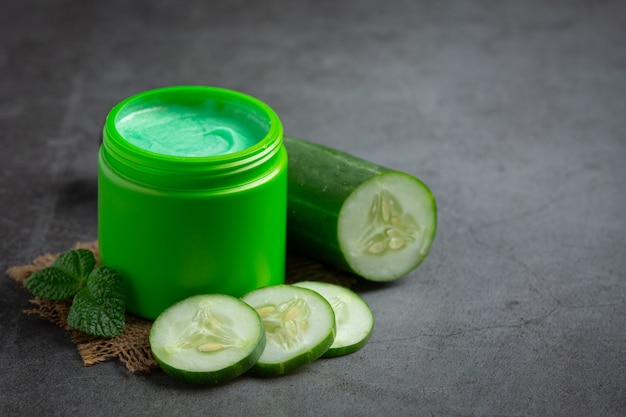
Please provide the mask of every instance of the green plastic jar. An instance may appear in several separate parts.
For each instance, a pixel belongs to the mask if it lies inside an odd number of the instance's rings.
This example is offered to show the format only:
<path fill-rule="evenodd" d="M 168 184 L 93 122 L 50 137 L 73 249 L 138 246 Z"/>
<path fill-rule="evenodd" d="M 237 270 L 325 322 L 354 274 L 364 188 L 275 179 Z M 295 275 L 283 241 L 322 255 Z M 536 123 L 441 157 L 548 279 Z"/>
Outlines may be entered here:
<path fill-rule="evenodd" d="M 287 157 L 283 142 L 283 127 L 276 113 L 264 103 L 240 92 L 212 87 L 182 86 L 150 90 L 126 99 L 113 108 L 106 119 L 98 166 L 98 233 L 100 258 L 102 263 L 115 269 L 123 276 L 128 312 L 153 320 L 167 307 L 189 296 L 205 293 L 221 293 L 239 297 L 254 289 L 284 282 L 286 219 Z"/>

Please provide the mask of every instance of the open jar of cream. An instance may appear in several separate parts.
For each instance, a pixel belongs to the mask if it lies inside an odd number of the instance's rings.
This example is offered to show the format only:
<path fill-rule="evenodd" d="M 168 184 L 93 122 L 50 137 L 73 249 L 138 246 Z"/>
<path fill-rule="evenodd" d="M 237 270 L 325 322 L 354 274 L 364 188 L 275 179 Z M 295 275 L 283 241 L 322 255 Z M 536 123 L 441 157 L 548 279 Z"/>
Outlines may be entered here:
<path fill-rule="evenodd" d="M 101 263 L 116 269 L 123 277 L 128 312 L 153 320 L 167 307 L 189 296 L 204 293 L 220 293 L 239 296 L 260 287 L 284 282 L 286 212 L 287 158 L 284 146 L 282 124 L 274 111 L 264 103 L 243 93 L 213 87 L 181 86 L 146 91 L 122 101 L 112 109 L 106 119 L 98 165 L 98 237 Z"/>

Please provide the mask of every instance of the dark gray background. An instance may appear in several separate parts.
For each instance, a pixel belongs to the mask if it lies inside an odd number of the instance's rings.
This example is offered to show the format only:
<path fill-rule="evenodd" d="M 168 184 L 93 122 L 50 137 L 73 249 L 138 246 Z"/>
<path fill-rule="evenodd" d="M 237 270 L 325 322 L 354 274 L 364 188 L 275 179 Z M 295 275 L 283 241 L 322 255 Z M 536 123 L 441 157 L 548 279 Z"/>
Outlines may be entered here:
<path fill-rule="evenodd" d="M 177 84 L 213 85 L 240 90 L 268 102 L 280 115 L 287 133 L 329 145 L 421 178 L 433 190 L 439 206 L 439 230 L 429 258 L 405 279 L 361 292 L 375 314 L 376 326 L 369 345 L 351 356 L 318 361 L 291 375 L 270 380 L 245 376 L 219 388 L 192 388 L 175 382 L 160 372 L 139 376 L 130 374 L 117 360 L 84 368 L 68 334 L 46 322 L 20 313 L 28 304 L 28 293 L 6 277 L 0 280 L 0 363 L 0 407 L 3 415 L 74 415 L 417 416 L 617 416 L 626 414 L 626 6 L 624 1 L 179 1 L 3 1 L 0 13 L 0 268 L 26 263 L 41 253 L 67 250 L 74 242 L 96 240 L 96 160 L 102 123 L 109 109 L 123 98 L 146 89 Z"/>

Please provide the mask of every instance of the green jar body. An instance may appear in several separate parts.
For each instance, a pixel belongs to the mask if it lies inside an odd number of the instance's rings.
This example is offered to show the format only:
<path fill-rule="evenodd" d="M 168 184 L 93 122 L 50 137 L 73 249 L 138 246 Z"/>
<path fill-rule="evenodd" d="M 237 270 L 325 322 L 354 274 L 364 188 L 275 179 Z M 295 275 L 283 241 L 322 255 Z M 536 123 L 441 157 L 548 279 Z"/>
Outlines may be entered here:
<path fill-rule="evenodd" d="M 204 180 L 195 180 L 193 175 L 183 181 L 183 187 L 176 187 L 175 174 L 166 173 L 161 180 L 151 182 L 133 178 L 132 171 L 124 170 L 113 146 L 107 146 L 107 131 L 99 154 L 98 187 L 98 234 L 101 263 L 116 269 L 123 277 L 128 312 L 154 320 L 165 308 L 189 296 L 206 293 L 221 293 L 239 297 L 254 289 L 284 282 L 286 221 L 287 155 L 282 144 L 282 127 L 274 152 L 253 160 L 250 170 L 244 166 L 227 175 L 218 175 L 216 180 L 203 171 L 200 176 Z M 222 169 L 229 163 L 220 163 Z M 177 164 L 185 159 L 178 158 Z"/>

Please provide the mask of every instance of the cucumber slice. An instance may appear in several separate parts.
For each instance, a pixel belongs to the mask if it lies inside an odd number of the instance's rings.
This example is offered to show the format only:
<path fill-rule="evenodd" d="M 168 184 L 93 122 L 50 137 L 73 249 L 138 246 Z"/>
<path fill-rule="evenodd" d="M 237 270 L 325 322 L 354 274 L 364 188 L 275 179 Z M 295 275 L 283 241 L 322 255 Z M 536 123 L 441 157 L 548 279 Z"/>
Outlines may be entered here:
<path fill-rule="evenodd" d="M 290 248 L 352 272 L 372 281 L 391 281 L 406 275 L 418 266 L 429 253 L 436 231 L 436 204 L 432 193 L 422 181 L 408 174 L 388 169 L 337 150 L 286 136 L 284 142 L 289 156 L 288 185 L 288 243 Z"/>
<path fill-rule="evenodd" d="M 322 296 L 314 291 L 305 288 L 289 285 L 277 285 L 260 288 L 251 292 L 244 296 L 243 300 L 256 309 L 264 325 L 267 342 L 263 353 L 252 369 L 253 372 L 264 375 L 284 374 L 309 363 L 321 357 L 332 344 L 335 336 L 335 319 L 332 307 Z"/>
<path fill-rule="evenodd" d="M 178 379 L 199 384 L 219 384 L 239 376 L 254 365 L 263 352 L 265 344 L 264 328 L 256 311 L 240 299 L 226 295 L 212 294 L 193 296 L 177 303 L 162 312 L 153 323 L 149 337 L 152 353 L 156 361 L 166 373 Z"/>
<path fill-rule="evenodd" d="M 367 342 L 372 334 L 374 323 L 374 318 L 370 308 L 364 300 L 350 289 L 337 285 L 329 283 L 313 281 L 303 281 L 293 284 L 293 285 L 314 290 L 324 297 L 331 305 L 335 314 L 336 326 L 336 336 L 334 341 L 328 350 L 324 353 L 323 357 L 337 357 L 355 352 L 363 347 Z"/>

